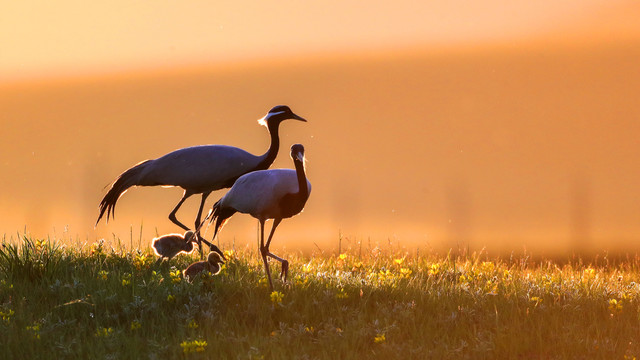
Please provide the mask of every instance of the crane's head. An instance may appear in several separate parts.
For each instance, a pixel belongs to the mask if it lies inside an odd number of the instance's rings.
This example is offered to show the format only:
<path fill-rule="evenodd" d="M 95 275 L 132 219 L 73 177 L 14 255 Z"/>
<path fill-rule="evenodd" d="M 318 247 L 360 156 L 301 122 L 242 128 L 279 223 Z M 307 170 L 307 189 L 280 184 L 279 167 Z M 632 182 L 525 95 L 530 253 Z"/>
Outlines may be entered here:
<path fill-rule="evenodd" d="M 277 125 L 281 122 L 288 119 L 292 119 L 301 121 L 306 122 L 306 120 L 292 112 L 288 106 L 284 105 L 279 105 L 274 107 L 262 118 L 258 120 L 259 124 L 263 125 L 268 127 L 272 125 Z"/>
<path fill-rule="evenodd" d="M 301 144 L 295 144 L 291 146 L 291 158 L 295 161 L 299 161 L 303 163 L 303 165 L 305 160 L 304 155 L 304 146 Z"/>

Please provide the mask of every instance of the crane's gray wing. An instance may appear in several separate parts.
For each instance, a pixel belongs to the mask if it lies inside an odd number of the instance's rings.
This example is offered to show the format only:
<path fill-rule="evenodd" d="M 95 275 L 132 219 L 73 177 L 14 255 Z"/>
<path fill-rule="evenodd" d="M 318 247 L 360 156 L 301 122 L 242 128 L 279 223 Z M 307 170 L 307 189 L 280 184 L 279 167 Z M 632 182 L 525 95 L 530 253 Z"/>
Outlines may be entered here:
<path fill-rule="evenodd" d="M 221 145 L 205 145 L 185 148 L 174 151 L 154 160 L 146 168 L 142 178 L 143 185 L 170 185 L 201 192 L 215 190 L 231 186 L 232 182 L 240 176 L 254 169 L 260 161 L 261 157 L 256 156 L 236 147 Z"/>
<path fill-rule="evenodd" d="M 298 191 L 297 177 L 295 170 L 287 169 L 272 169 L 251 172 L 239 178 L 229 192 L 225 195 L 221 201 L 223 206 L 231 207 L 242 213 L 246 213 L 258 218 L 270 218 L 278 208 L 279 201 L 288 193 L 294 193 Z"/>

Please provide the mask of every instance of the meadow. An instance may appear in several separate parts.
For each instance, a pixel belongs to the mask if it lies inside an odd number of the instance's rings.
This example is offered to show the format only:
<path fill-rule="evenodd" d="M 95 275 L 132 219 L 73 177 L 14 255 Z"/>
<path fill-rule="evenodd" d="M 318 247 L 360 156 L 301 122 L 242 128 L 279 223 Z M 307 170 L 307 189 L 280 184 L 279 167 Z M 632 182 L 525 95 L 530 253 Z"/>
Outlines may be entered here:
<path fill-rule="evenodd" d="M 549 260 L 533 260 L 526 255 L 492 259 L 483 253 L 460 255 L 409 252 L 390 247 L 356 248 L 333 253 L 286 253 L 291 265 L 287 284 L 275 279 L 281 270 L 273 265 L 274 291 L 269 290 L 261 260 L 254 249 L 235 249 L 225 245 L 227 261 L 219 275 L 202 274 L 192 282 L 186 282 L 180 271 L 200 256 L 195 252 L 158 265 L 150 249 L 128 249 L 100 241 L 77 246 L 25 236 L 18 241 L 4 241 L 0 253 L 0 344 L 4 358 L 187 359 L 426 359 L 583 359 L 633 359 L 640 354 L 640 257 L 610 260 L 605 255 L 588 262 L 575 257 L 562 263 Z"/>

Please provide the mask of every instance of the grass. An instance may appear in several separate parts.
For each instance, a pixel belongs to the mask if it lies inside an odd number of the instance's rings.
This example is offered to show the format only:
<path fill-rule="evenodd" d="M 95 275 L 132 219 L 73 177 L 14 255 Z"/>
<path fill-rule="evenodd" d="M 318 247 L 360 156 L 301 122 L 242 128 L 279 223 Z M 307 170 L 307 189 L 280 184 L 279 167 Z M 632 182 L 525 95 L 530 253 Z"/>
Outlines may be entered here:
<path fill-rule="evenodd" d="M 78 248 L 25 237 L 19 245 L 4 243 L 0 251 L 0 344 L 5 358 L 95 358 L 134 359 L 144 358 L 297 359 L 426 358 L 517 359 L 632 359 L 640 355 L 640 258 L 593 266 L 578 261 L 562 265 L 549 261 L 531 262 L 526 258 L 498 260 L 479 255 L 464 257 L 425 255 L 419 257 L 374 249 L 361 256 L 348 252 L 338 255 L 309 257 L 290 253 L 290 280 L 285 284 L 274 279 L 275 292 L 269 291 L 260 257 L 254 252 L 227 252 L 229 260 L 218 276 L 204 274 L 188 284 L 180 273 L 197 255 L 180 255 L 170 262 L 157 265 L 149 249 L 128 251 L 109 248 L 101 242 Z M 279 268 L 272 266 L 272 272 L 279 275 Z"/>

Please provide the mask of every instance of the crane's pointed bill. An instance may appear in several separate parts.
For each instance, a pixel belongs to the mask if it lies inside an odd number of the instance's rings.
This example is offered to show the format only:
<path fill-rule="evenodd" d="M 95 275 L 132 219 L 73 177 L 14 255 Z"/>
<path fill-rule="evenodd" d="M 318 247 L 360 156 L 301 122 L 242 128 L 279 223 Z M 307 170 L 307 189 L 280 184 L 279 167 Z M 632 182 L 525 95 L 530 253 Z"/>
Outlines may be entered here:
<path fill-rule="evenodd" d="M 300 121 L 307 122 L 307 120 L 299 116 L 294 113 L 292 113 L 292 119 L 298 120 Z"/>

